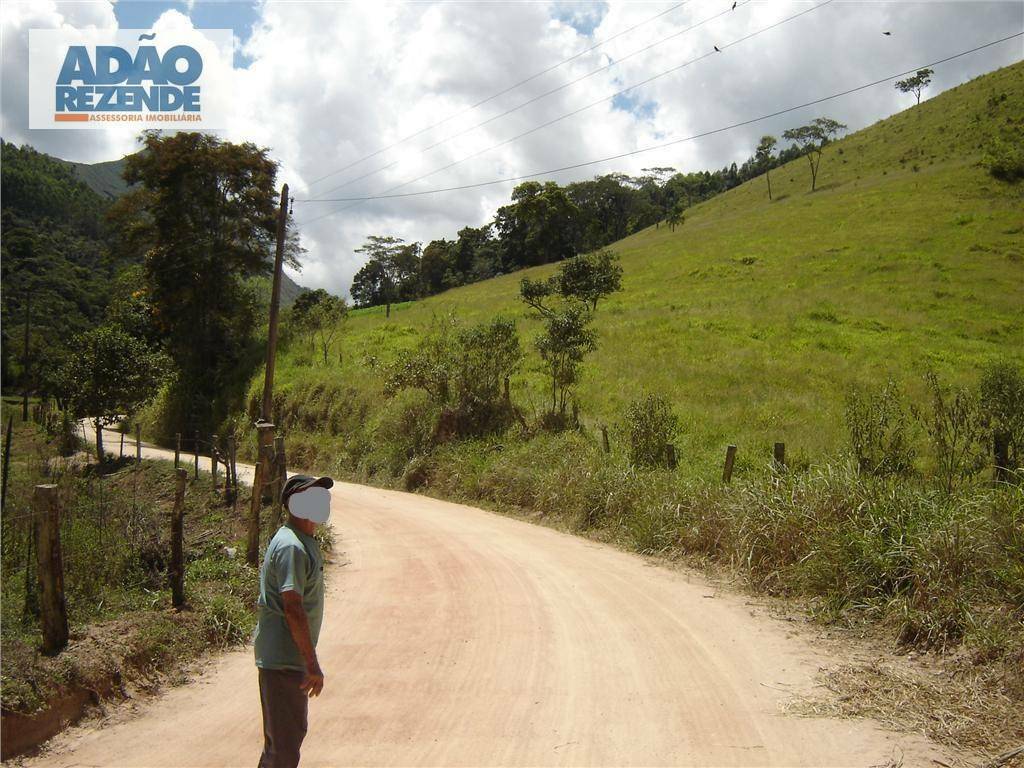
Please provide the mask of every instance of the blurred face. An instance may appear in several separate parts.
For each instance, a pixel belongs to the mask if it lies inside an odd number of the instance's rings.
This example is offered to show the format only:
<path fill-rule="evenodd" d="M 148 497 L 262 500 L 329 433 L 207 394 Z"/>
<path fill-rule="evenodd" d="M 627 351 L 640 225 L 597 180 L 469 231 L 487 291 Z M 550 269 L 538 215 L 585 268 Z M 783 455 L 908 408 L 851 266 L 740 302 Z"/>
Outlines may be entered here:
<path fill-rule="evenodd" d="M 330 515 L 330 490 L 320 487 L 313 487 L 291 495 L 288 499 L 288 509 L 290 514 L 298 518 L 309 521 L 315 524 L 321 524 L 326 523 Z"/>

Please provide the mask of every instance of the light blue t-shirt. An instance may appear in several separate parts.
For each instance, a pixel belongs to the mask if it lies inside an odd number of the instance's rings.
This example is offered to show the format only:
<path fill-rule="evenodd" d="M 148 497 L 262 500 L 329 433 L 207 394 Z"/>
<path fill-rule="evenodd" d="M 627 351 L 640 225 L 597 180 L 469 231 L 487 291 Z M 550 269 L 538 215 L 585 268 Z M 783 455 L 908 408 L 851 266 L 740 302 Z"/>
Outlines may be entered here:
<path fill-rule="evenodd" d="M 286 524 L 279 529 L 268 544 L 261 570 L 258 606 L 258 622 L 255 635 L 255 658 L 257 668 L 305 671 L 304 660 L 292 637 L 285 618 L 282 591 L 293 591 L 301 595 L 309 626 L 312 644 L 316 647 L 323 616 L 324 604 L 324 586 L 323 561 L 317 542 L 313 538 Z"/>

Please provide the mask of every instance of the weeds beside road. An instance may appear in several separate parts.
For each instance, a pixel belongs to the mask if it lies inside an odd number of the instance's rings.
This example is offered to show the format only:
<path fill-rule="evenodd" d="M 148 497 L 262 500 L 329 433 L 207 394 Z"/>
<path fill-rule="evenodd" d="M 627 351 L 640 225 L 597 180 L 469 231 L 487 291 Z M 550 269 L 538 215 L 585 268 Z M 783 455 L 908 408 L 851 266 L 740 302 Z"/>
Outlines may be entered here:
<path fill-rule="evenodd" d="M 3 707 L 5 727 L 9 716 L 47 717 L 48 705 L 81 691 L 87 692 L 84 703 L 182 678 L 186 665 L 209 651 L 247 641 L 254 626 L 258 576 L 244 561 L 245 529 L 241 513 L 236 514 L 212 488 L 207 474 L 191 484 L 185 496 L 186 608 L 172 611 L 168 580 L 170 515 L 174 494 L 174 470 L 171 462 L 143 461 L 141 465 L 114 461 L 101 471 L 79 454 L 72 460 L 54 459 L 55 445 L 37 424 L 16 422 L 6 509 L 3 517 L 2 602 Z M 34 484 L 57 483 L 63 503 L 61 530 L 65 592 L 71 629 L 69 648 L 51 659 L 39 654 L 40 631 L 33 600 L 35 554 L 31 544 L 31 498 Z M 237 508 L 248 511 L 248 492 L 244 489 Z"/>

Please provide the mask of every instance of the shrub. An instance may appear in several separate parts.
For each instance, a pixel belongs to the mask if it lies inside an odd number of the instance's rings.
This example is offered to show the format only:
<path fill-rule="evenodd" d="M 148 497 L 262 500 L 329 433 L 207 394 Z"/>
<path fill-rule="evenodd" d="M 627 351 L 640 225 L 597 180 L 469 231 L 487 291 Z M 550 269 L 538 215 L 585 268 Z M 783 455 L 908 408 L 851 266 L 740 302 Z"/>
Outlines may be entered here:
<path fill-rule="evenodd" d="M 1008 440 L 1009 456 L 1010 467 L 1019 467 L 1024 458 L 1021 454 L 1024 449 L 1024 376 L 1020 368 L 1006 360 L 993 363 L 984 369 L 979 386 L 980 407 L 991 437 L 1002 434 Z"/>
<path fill-rule="evenodd" d="M 851 445 L 860 471 L 881 476 L 888 475 L 904 475 L 913 471 L 914 451 L 910 437 L 910 421 L 899 386 L 891 378 L 881 389 L 873 392 L 862 388 L 853 388 L 847 394 L 844 414 Z"/>
<path fill-rule="evenodd" d="M 918 412 L 918 416 L 924 425 L 929 436 L 940 480 L 948 494 L 982 469 L 985 463 L 985 450 L 982 441 L 986 431 L 984 420 L 978 399 L 972 392 L 962 388 L 947 393 L 933 371 L 926 374 L 926 381 L 931 397 L 931 407 L 929 412 Z"/>
<path fill-rule="evenodd" d="M 501 317 L 459 330 L 455 317 L 450 315 L 441 320 L 435 320 L 434 325 L 414 349 L 404 352 L 385 371 L 385 391 L 391 395 L 403 389 L 419 389 L 425 392 L 446 419 L 438 428 L 455 436 L 478 436 L 505 429 L 510 423 L 513 414 L 510 404 L 503 396 L 505 383 L 518 369 L 522 356 L 518 335 L 513 321 Z"/>
<path fill-rule="evenodd" d="M 650 394 L 643 398 L 632 402 L 627 408 L 626 423 L 630 438 L 630 462 L 637 466 L 668 466 L 668 447 L 677 435 L 679 428 L 678 418 L 668 401 L 660 395 Z"/>
<path fill-rule="evenodd" d="M 1024 178 L 1024 143 L 1019 136 L 1012 139 L 1000 138 L 993 139 L 988 146 L 983 160 L 983 164 L 994 178 L 1010 183 L 1017 182 Z"/>
<path fill-rule="evenodd" d="M 366 458 L 368 471 L 372 474 L 383 470 L 391 477 L 399 477 L 410 459 L 428 452 L 431 446 L 438 415 L 437 407 L 423 391 L 407 390 L 399 393 L 386 402 L 378 414 L 374 428 L 372 446 L 369 454 Z"/>
<path fill-rule="evenodd" d="M 239 599 L 231 595 L 213 595 L 204 609 L 204 624 L 209 642 L 222 646 L 233 645 L 248 641 L 249 629 L 251 622 L 251 613 Z"/>

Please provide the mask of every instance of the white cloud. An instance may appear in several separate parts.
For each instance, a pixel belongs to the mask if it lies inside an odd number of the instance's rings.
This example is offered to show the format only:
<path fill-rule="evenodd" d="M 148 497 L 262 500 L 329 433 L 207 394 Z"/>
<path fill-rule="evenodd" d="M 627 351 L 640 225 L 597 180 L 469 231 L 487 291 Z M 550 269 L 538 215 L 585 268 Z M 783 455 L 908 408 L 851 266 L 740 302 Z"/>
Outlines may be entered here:
<path fill-rule="evenodd" d="M 465 157 L 691 59 L 809 7 L 806 2 L 754 2 L 423 154 L 421 149 L 544 92 L 720 12 L 723 2 L 697 0 L 435 129 L 317 184 L 312 181 L 436 122 L 666 9 L 664 4 L 613 2 L 601 5 L 600 13 L 567 16 L 562 5 L 539 3 L 266 3 L 243 52 L 252 64 L 235 74 L 233 118 L 224 136 L 270 147 L 297 199 L 323 193 L 355 177 L 393 163 L 388 169 L 337 191 L 334 196 L 377 193 Z M 605 103 L 400 190 L 444 187 L 533 172 L 618 153 L 744 120 L 932 61 L 1022 28 L 1024 8 L 1020 3 L 836 3 L 682 68 L 630 93 L 639 104 L 653 103 L 652 115 L 636 115 Z M 344 204 L 296 204 L 295 211 L 309 255 L 300 282 L 344 293 L 362 260 L 353 252 L 368 234 L 390 234 L 417 241 L 453 236 L 461 226 L 482 224 L 508 199 L 512 184 L 453 193 L 364 203 L 318 221 L 311 220 Z M 825 113 L 857 129 L 910 104 L 905 97 L 883 85 L 868 92 L 727 133 L 559 176 L 560 183 L 614 170 L 634 173 L 653 164 L 688 169 L 716 168 L 748 157 L 758 137 Z M 4 13 L 4 135 L 71 159 L 102 160 L 130 150 L 119 138 L 74 134 L 36 136 L 18 125 L 18 54 L 9 54 L 8 38 L 23 49 L 24 20 L 9 21 Z M 1021 45 L 1012 43 L 937 68 L 932 94 L 1021 57 Z M 51 3 L 32 5 L 34 23 L 45 26 L 70 23 L 71 11 Z M 68 4 L 67 9 L 91 8 L 98 23 L 110 23 L 109 6 Z M 599 21 L 590 38 L 569 23 L 584 29 Z M 174 23 L 188 23 L 175 11 Z"/>

